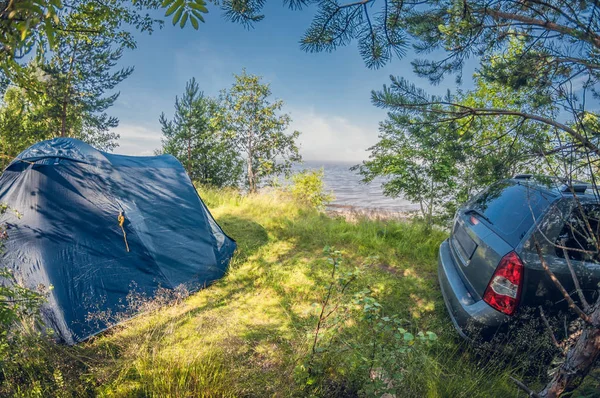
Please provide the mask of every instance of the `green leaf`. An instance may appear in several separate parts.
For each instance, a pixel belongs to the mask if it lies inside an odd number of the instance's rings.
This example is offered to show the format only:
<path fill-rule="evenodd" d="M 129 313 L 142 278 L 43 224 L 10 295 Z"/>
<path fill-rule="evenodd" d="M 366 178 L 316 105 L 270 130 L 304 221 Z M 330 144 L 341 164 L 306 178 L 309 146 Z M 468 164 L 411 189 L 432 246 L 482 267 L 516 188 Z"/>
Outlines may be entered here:
<path fill-rule="evenodd" d="M 198 20 L 192 16 L 189 17 L 191 18 L 189 18 L 192 25 L 195 30 L 198 30 L 199 27 Z"/>
<path fill-rule="evenodd" d="M 42 8 L 35 4 L 29 3 L 22 3 L 20 7 L 27 10 L 32 11 L 32 12 L 41 16 L 44 14 Z M 12 11 L 10 15 L 9 13 L 9 18 L 11 18 Z"/>
<path fill-rule="evenodd" d="M 190 3 L 189 6 L 191 8 L 200 11 L 204 13 L 208 13 L 208 9 L 206 8 L 204 4 L 194 3 Z"/>
<path fill-rule="evenodd" d="M 55 32 L 51 24 L 49 23 L 45 23 L 44 26 L 44 31 L 46 35 L 50 48 L 54 48 L 56 43 L 55 42 Z"/>
<path fill-rule="evenodd" d="M 168 8 L 165 14 L 165 16 L 169 16 L 175 12 L 176 11 L 181 12 L 183 9 L 183 0 L 177 0 Z"/>
<path fill-rule="evenodd" d="M 189 17 L 189 13 L 188 12 L 184 12 L 182 18 L 181 17 L 180 27 L 182 28 L 186 25 L 188 17 Z"/>
<path fill-rule="evenodd" d="M 24 41 L 27 36 L 29 29 L 28 31 L 28 27 L 24 27 L 21 31 L 21 35 L 20 37 L 21 41 Z"/>
<path fill-rule="evenodd" d="M 176 25 L 179 21 L 181 17 L 184 10 L 184 7 L 180 7 L 182 8 L 179 8 L 175 14 L 174 14 L 172 23 L 174 24 L 172 25 Z"/>
<path fill-rule="evenodd" d="M 172 4 L 174 0 L 163 0 L 162 4 L 161 2 L 161 7 L 164 8 L 165 8 Z"/>

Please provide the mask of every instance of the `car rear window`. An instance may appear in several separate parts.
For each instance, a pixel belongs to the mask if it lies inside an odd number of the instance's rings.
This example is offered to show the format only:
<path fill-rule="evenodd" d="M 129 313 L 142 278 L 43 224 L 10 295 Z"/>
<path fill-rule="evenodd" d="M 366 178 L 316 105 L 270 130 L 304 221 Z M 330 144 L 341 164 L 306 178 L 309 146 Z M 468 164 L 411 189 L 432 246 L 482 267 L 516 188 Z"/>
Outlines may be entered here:
<path fill-rule="evenodd" d="M 484 215 L 493 230 L 508 243 L 514 247 L 519 243 L 535 222 L 551 202 L 552 198 L 550 194 L 528 186 L 508 181 L 503 181 L 493 185 L 477 196 L 469 203 L 468 208 L 475 210 Z"/>

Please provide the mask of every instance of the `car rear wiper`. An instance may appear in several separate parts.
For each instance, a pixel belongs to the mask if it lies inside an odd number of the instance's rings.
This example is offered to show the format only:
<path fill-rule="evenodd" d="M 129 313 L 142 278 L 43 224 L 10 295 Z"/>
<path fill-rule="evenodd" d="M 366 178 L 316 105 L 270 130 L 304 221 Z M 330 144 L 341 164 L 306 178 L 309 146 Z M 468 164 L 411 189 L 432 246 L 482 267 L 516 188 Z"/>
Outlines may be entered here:
<path fill-rule="evenodd" d="M 472 213 L 475 214 L 480 218 L 484 220 L 491 225 L 493 225 L 493 222 L 486 216 L 480 211 L 476 209 L 470 209 L 465 211 L 465 215 L 466 214 Z"/>

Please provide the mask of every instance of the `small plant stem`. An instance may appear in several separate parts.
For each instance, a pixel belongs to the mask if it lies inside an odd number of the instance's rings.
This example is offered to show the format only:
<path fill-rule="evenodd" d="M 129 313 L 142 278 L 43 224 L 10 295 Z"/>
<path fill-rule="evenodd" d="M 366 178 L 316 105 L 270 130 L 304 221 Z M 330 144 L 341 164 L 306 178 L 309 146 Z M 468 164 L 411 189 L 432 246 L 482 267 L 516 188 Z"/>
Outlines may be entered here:
<path fill-rule="evenodd" d="M 561 355 L 565 355 L 560 345 L 553 332 L 550 324 L 544 313 L 543 308 L 539 305 L 540 315 L 546 327 L 555 347 L 559 349 L 561 351 Z"/>
<path fill-rule="evenodd" d="M 322 304 L 320 313 L 316 328 L 315 329 L 314 337 L 308 369 L 309 374 L 312 374 L 312 366 L 314 357 L 316 353 L 316 349 L 318 341 L 320 331 L 322 324 L 326 318 L 325 311 L 329 303 L 330 298 L 332 293 L 335 281 L 335 274 L 338 263 L 336 259 L 333 259 L 331 279 L 327 294 Z M 327 314 L 328 317 L 331 313 Z"/>

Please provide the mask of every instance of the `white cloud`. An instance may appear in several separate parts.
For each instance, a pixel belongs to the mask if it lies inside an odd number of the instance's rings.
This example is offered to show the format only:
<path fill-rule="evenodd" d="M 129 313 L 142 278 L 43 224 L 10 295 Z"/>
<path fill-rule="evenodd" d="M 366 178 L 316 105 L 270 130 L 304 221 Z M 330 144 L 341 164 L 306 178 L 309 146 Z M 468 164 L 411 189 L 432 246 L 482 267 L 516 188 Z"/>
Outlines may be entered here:
<path fill-rule="evenodd" d="M 378 129 L 375 121 L 372 126 L 358 125 L 345 118 L 335 115 L 320 114 L 312 109 L 302 111 L 298 110 L 290 111 L 293 121 L 290 126 L 290 130 L 297 130 L 302 133 L 299 139 L 301 153 L 305 160 L 356 162 L 366 159 L 368 155 L 367 149 L 377 142 Z M 119 146 L 114 152 L 128 155 L 145 156 L 152 155 L 161 145 L 161 132 L 159 126 L 150 126 L 142 124 L 122 123 L 114 131 L 120 135 Z"/>
<path fill-rule="evenodd" d="M 339 116 L 320 114 L 311 109 L 306 111 L 298 111 L 290 112 L 293 120 L 289 130 L 297 130 L 302 133 L 299 140 L 301 147 L 301 153 L 306 160 L 333 161 L 345 161 L 352 162 L 364 160 L 368 157 L 367 149 L 377 142 L 378 132 L 378 124 L 374 122 L 372 126 L 364 126 L 356 124 L 345 118 Z"/>
<path fill-rule="evenodd" d="M 155 150 L 161 146 L 161 133 L 158 128 L 154 129 L 143 125 L 125 124 L 120 124 L 114 131 L 120 135 L 119 146 L 115 151 L 116 153 L 129 155 L 144 156 L 153 155 Z"/>

